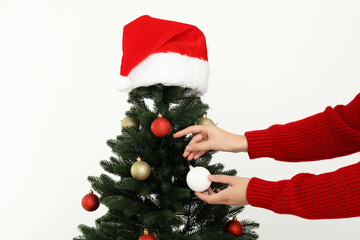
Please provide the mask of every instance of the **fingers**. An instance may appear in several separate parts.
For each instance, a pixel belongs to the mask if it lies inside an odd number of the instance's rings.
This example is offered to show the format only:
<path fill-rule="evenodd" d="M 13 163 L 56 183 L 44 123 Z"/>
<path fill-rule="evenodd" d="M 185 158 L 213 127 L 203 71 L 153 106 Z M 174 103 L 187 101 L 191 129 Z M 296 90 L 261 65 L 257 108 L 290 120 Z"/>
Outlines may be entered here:
<path fill-rule="evenodd" d="M 209 146 L 208 142 L 204 141 L 204 139 L 207 140 L 202 134 L 198 134 L 192 138 L 185 150 L 183 155 L 185 158 L 188 157 L 188 160 L 196 159 L 200 157 L 202 155 L 208 150 L 209 150 Z"/>
<path fill-rule="evenodd" d="M 207 190 L 207 191 L 210 195 L 215 194 L 211 187 L 210 186 Z M 216 192 L 217 190 L 217 193 L 221 192 L 221 189 L 217 188 Z"/>
<path fill-rule="evenodd" d="M 191 152 L 188 158 L 189 161 L 191 161 L 197 153 L 198 152 Z"/>
<path fill-rule="evenodd" d="M 200 199 L 210 204 L 223 204 L 230 205 L 243 206 L 249 204 L 246 198 L 247 186 L 250 180 L 249 178 L 243 178 L 234 176 L 220 175 L 213 175 L 213 180 L 225 183 L 234 183 L 229 185 L 226 189 L 220 190 L 222 189 L 217 188 L 216 193 L 210 188 L 207 189 L 207 192 L 195 192 L 195 195 Z"/>
<path fill-rule="evenodd" d="M 215 194 L 211 188 L 210 186 L 207 190 L 207 191 L 211 196 L 211 194 Z"/>
<path fill-rule="evenodd" d="M 206 128 L 206 125 L 192 125 L 194 126 L 190 126 L 184 129 L 173 134 L 174 139 L 175 138 L 178 138 L 186 135 L 192 133 L 198 133 Z"/>
<path fill-rule="evenodd" d="M 201 151 L 205 151 L 205 152 L 211 149 L 210 144 L 209 146 L 209 141 L 200 141 L 202 142 L 191 144 L 193 145 L 188 145 L 187 150 L 189 151 L 196 152 Z"/>
<path fill-rule="evenodd" d="M 201 156 L 207 151 L 204 150 L 202 151 L 200 151 L 192 152 L 189 157 L 188 160 L 197 159 Z"/>
<path fill-rule="evenodd" d="M 205 139 L 204 138 L 204 136 L 202 134 L 198 134 L 194 136 L 191 140 L 188 145 L 192 145 L 196 143 L 200 142 Z"/>
<path fill-rule="evenodd" d="M 195 192 L 195 195 L 200 199 L 210 204 L 221 204 L 223 203 L 222 199 L 223 199 L 222 193 L 216 193 L 215 195 L 214 191 L 212 195 L 211 193 L 210 195 L 204 192 Z"/>
<path fill-rule="evenodd" d="M 188 160 L 197 159 L 203 155 L 206 151 L 210 150 L 211 147 L 209 146 L 207 133 L 201 131 L 205 131 L 209 126 L 205 125 L 194 125 L 186 128 L 173 134 L 173 137 L 176 138 L 192 133 L 198 133 L 202 132 L 203 133 L 195 135 L 191 140 L 185 149 L 183 155 L 183 157 L 188 158 Z"/>
<path fill-rule="evenodd" d="M 203 151 L 199 151 L 195 154 L 194 159 L 197 159 L 203 155 L 206 151 L 204 149 Z"/>
<path fill-rule="evenodd" d="M 202 141 L 204 139 L 202 134 L 198 134 L 192 138 L 188 145 L 188 146 L 195 143 Z M 188 149 L 190 148 L 186 147 L 183 155 L 186 158 L 190 153 L 194 152 L 192 151 Z"/>
<path fill-rule="evenodd" d="M 228 184 L 233 184 L 235 179 L 237 178 L 233 176 L 223 175 L 210 175 L 209 174 L 208 179 L 213 182 L 218 182 Z"/>

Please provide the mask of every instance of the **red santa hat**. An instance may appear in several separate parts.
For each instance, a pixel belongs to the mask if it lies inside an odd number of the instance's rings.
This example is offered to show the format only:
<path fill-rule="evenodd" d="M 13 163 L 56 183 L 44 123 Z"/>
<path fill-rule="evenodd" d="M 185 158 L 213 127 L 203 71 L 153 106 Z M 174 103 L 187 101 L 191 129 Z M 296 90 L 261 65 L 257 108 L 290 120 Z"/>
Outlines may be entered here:
<path fill-rule="evenodd" d="M 177 86 L 188 87 L 197 90 L 201 95 L 207 91 L 208 84 L 209 70 L 205 35 L 195 26 L 178 22 L 153 18 L 147 15 L 143 15 L 124 26 L 123 33 L 123 53 L 119 79 L 118 80 L 118 89 L 121 91 L 128 91 L 134 88 L 144 86 L 148 86 L 159 83 L 169 86 Z"/>

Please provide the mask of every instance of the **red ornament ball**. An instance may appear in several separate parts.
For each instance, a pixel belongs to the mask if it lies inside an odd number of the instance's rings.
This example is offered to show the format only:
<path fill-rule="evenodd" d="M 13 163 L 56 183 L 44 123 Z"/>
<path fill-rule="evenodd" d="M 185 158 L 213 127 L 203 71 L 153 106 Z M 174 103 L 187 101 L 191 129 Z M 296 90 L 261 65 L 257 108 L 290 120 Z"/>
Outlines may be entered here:
<path fill-rule="evenodd" d="M 149 233 L 147 229 L 144 230 L 144 235 L 140 236 L 138 240 L 157 240 L 157 239 L 154 235 L 150 234 Z"/>
<path fill-rule="evenodd" d="M 83 208 L 87 211 L 94 211 L 98 208 L 100 204 L 98 196 L 94 194 L 92 190 L 90 190 L 89 194 L 85 195 L 82 200 L 82 204 Z"/>
<path fill-rule="evenodd" d="M 160 113 L 159 112 L 158 118 L 153 121 L 151 125 L 151 130 L 154 135 L 158 137 L 164 137 L 168 135 L 170 133 L 171 129 L 171 125 L 169 121 L 165 118 L 164 119 Z"/>
<path fill-rule="evenodd" d="M 236 217 L 234 217 L 233 220 L 228 221 L 226 225 L 225 226 L 224 231 L 227 233 L 234 235 L 236 237 L 237 237 L 241 236 L 243 232 L 243 228 L 242 224 L 239 221 L 238 222 Z"/>

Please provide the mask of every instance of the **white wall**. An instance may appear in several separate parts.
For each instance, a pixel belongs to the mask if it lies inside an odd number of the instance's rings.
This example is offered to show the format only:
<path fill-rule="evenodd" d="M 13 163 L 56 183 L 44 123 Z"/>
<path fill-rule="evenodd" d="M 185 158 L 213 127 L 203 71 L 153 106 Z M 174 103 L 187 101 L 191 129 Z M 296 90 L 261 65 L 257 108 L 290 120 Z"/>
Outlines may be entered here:
<path fill-rule="evenodd" d="M 79 234 L 76 226 L 81 223 L 93 225 L 96 218 L 101 216 L 107 211 L 104 205 L 91 214 L 83 210 L 79 201 L 91 189 L 86 176 L 103 173 L 99 161 L 112 155 L 105 143 L 107 139 L 113 138 L 120 133 L 120 122 L 129 106 L 126 101 L 127 95 L 115 91 L 112 80 L 119 71 L 123 25 L 143 14 L 193 24 L 199 27 L 206 35 L 212 73 L 208 92 L 203 99 L 211 108 L 208 115 L 221 127 L 235 133 L 265 128 L 273 124 L 297 120 L 324 110 L 326 106 L 349 103 L 360 90 L 360 1 L 305 0 L 301 1 L 242 1 L 236 0 L 220 2 L 207 0 L 187 1 L 97 1 L 0 0 L 0 105 L 1 109 L 0 144 L 0 236 L 0 240 L 37 239 L 68 240 Z M 358 229 L 360 218 L 313 221 L 287 215 L 279 215 L 267 210 L 248 207 L 239 219 L 249 218 L 257 221 L 262 225 L 258 231 L 261 240 L 274 239 L 325 239 L 329 240 L 342 239 L 352 240 L 360 238 Z M 227 168 L 237 168 L 240 176 L 250 177 L 255 176 L 270 180 L 287 179 L 299 172 L 322 173 L 358 162 L 360 153 L 337 159 L 294 164 L 279 162 L 269 159 L 250 160 L 246 154 L 217 153 L 214 157 L 214 162 L 223 162 Z"/>

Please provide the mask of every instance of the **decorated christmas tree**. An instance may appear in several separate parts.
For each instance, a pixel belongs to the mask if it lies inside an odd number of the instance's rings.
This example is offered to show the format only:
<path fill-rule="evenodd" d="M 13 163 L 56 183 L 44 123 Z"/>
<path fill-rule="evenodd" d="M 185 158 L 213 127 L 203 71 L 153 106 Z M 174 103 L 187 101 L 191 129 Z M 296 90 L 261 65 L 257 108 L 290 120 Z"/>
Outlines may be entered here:
<path fill-rule="evenodd" d="M 244 208 L 243 206 L 211 205 L 197 198 L 193 191 L 205 191 L 209 186 L 213 189 L 224 189 L 228 185 L 219 183 L 211 183 L 207 178 L 207 174 L 237 175 L 235 170 L 225 170 L 223 164 L 210 164 L 214 151 L 208 151 L 196 160 L 189 162 L 182 154 L 193 135 L 173 139 L 172 134 L 191 125 L 200 124 L 214 124 L 212 120 L 206 116 L 209 106 L 201 101 L 201 95 L 206 92 L 208 81 L 208 67 L 205 37 L 199 29 L 191 25 L 143 16 L 125 25 L 123 36 L 123 55 L 121 67 L 121 89 L 129 91 L 128 103 L 133 104 L 122 121 L 121 135 L 106 142 L 114 154 L 109 160 L 100 161 L 100 165 L 108 174 L 102 174 L 98 177 L 88 177 L 94 191 L 99 194 L 100 198 L 92 191 L 83 198 L 82 203 L 85 210 L 94 212 L 101 203 L 108 208 L 107 213 L 95 221 L 95 227 L 79 225 L 82 235 L 73 239 L 102 240 L 152 240 L 156 239 L 163 240 L 242 239 L 257 239 L 258 235 L 252 230 L 260 225 L 250 220 L 237 221 L 236 217 Z M 146 103 L 152 99 L 152 108 Z"/>

